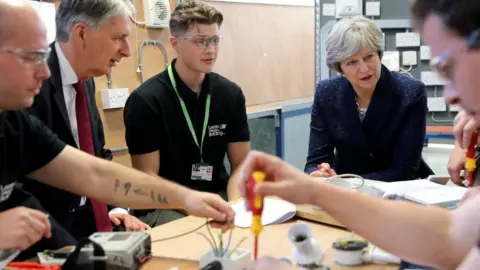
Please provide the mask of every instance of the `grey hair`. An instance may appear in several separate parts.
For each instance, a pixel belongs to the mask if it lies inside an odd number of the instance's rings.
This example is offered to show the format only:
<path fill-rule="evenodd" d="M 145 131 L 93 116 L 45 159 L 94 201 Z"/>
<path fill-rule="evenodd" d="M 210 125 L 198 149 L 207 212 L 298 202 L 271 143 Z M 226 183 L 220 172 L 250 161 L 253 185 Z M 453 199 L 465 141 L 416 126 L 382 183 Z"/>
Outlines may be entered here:
<path fill-rule="evenodd" d="M 112 17 L 125 15 L 131 17 L 135 12 L 135 8 L 129 0 L 62 0 L 57 11 L 56 18 L 56 40 L 63 42 L 67 42 L 69 39 L 69 33 L 73 25 L 77 23 L 82 23 L 94 29 L 97 29 L 110 20 Z"/>
<path fill-rule="evenodd" d="M 377 51 L 381 59 L 383 54 L 382 39 L 383 38 L 381 29 L 371 20 L 362 16 L 355 16 L 355 17 L 343 19 L 336 23 L 333 27 L 326 40 L 326 62 L 329 67 L 336 70 L 338 72 L 342 73 L 340 62 L 356 54 L 361 47 L 365 47 Z"/>

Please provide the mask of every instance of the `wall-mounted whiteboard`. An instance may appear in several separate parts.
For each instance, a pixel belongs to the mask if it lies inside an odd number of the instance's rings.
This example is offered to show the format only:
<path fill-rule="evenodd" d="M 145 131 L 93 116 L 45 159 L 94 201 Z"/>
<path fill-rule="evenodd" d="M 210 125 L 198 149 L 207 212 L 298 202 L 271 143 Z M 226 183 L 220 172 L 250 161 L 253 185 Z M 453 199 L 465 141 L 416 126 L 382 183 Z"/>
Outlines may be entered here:
<path fill-rule="evenodd" d="M 314 0 L 208 0 L 211 2 L 230 2 L 239 3 L 260 4 L 266 4 L 277 5 L 298 6 L 314 6 Z"/>
<path fill-rule="evenodd" d="M 44 22 L 46 26 L 47 30 L 47 35 L 48 43 L 50 43 L 54 41 L 56 36 L 56 30 L 55 17 L 56 11 L 55 4 L 53 3 L 40 2 L 36 1 L 31 1 L 32 5 L 36 8 Z"/>

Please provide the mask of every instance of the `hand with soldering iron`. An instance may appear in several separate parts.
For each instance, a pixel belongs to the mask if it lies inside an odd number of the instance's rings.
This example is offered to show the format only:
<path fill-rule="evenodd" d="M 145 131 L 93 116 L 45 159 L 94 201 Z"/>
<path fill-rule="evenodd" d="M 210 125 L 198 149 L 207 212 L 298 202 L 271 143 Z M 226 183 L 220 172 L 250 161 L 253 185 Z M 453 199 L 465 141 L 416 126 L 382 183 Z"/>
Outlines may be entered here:
<path fill-rule="evenodd" d="M 478 131 L 479 125 L 473 116 L 467 114 L 464 110 L 460 110 L 454 120 L 453 133 L 456 139 L 455 149 L 453 150 L 448 163 L 447 168 L 453 182 L 458 185 L 464 186 L 464 180 L 461 174 L 461 170 L 465 170 L 465 176 L 469 182 L 472 180 L 475 168 L 475 155 L 476 153 L 475 146 L 479 144 L 478 139 Z"/>

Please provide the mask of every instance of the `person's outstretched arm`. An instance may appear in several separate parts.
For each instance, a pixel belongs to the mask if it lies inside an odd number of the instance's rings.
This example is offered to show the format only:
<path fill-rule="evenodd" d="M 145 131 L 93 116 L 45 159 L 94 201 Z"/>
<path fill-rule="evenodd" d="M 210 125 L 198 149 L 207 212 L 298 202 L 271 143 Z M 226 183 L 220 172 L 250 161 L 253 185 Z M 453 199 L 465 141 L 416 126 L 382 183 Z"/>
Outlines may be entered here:
<path fill-rule="evenodd" d="M 158 208 L 167 209 L 186 209 L 191 215 L 210 217 L 219 221 L 232 220 L 234 214 L 229 205 L 217 195 L 194 191 L 164 179 L 146 174 L 113 162 L 109 162 L 89 155 L 71 147 L 66 146 L 61 153 L 45 166 L 33 172 L 28 176 L 46 184 L 97 200 L 109 204 L 137 209 L 154 209 Z"/>
<path fill-rule="evenodd" d="M 458 209 L 451 211 L 436 207 L 427 207 L 405 202 L 381 200 L 353 191 L 339 188 L 322 181 L 313 178 L 299 171 L 276 157 L 256 152 L 252 152 L 243 164 L 239 172 L 240 191 L 245 198 L 246 191 L 245 185 L 249 175 L 256 170 L 265 172 L 267 177 L 270 181 L 257 186 L 256 191 L 260 196 L 276 196 L 298 204 L 311 204 L 319 206 L 348 228 L 381 248 L 410 262 L 442 269 L 455 269 L 473 246 L 480 235 L 480 196 L 474 196 L 463 203 Z"/>

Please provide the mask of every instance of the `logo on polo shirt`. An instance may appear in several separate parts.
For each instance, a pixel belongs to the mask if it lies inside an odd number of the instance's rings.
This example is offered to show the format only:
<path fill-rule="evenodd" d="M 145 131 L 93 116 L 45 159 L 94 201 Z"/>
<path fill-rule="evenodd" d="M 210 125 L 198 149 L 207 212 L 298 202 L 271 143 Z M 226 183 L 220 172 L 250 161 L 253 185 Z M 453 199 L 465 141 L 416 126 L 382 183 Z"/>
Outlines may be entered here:
<path fill-rule="evenodd" d="M 10 196 L 13 190 L 15 183 L 16 182 L 14 182 L 7 185 L 0 185 L 0 202 L 6 201 Z"/>
<path fill-rule="evenodd" d="M 210 137 L 218 136 L 222 136 L 226 135 L 226 131 L 225 130 L 227 125 L 225 124 L 222 124 L 218 125 L 208 126 L 209 136 Z"/>

